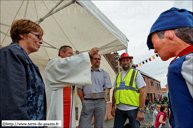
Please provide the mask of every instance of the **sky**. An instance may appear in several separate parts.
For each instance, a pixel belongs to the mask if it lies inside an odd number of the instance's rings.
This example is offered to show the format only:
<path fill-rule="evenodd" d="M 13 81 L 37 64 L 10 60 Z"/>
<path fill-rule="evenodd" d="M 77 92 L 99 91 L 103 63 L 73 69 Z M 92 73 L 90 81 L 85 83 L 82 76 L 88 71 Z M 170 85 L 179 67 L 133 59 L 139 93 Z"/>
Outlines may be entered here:
<path fill-rule="evenodd" d="M 155 21 L 162 12 L 171 8 L 171 7 L 184 8 L 188 10 L 193 11 L 193 3 L 191 0 L 185 1 L 171 1 L 167 0 L 163 1 L 112 1 L 100 1 L 92 0 L 92 1 L 106 16 L 118 29 L 124 33 L 129 40 L 128 45 L 128 53 L 129 55 L 134 57 L 133 61 L 135 65 L 145 60 L 150 58 L 155 55 L 154 50 L 149 50 L 146 44 L 147 37 L 149 33 L 151 27 Z M 167 71 L 169 64 L 170 63 L 172 59 L 170 59 L 167 61 L 162 61 L 159 57 L 155 57 L 155 59 L 139 66 L 139 67 L 136 68 L 161 82 L 161 87 L 164 88 L 167 83 Z M 125 52 L 125 50 L 123 51 L 119 51 L 120 54 L 124 52 Z"/>

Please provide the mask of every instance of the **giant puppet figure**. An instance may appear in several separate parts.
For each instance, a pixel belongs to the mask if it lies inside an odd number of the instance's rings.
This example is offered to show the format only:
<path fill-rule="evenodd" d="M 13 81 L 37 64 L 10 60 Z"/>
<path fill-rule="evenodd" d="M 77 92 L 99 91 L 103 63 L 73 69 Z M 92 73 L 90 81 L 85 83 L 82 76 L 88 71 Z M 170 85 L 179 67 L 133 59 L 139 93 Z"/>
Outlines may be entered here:
<path fill-rule="evenodd" d="M 176 128 L 188 128 L 193 127 L 193 12 L 189 11 L 185 9 L 179 9 L 174 7 L 160 14 L 158 18 L 152 26 L 147 40 L 147 44 L 150 49 L 155 49 L 154 52 L 159 54 L 160 58 L 164 61 L 168 60 L 170 58 L 175 57 L 170 64 L 168 68 L 167 81 L 168 82 L 169 94 L 170 109 L 172 110 L 172 124 L 174 124 Z"/>

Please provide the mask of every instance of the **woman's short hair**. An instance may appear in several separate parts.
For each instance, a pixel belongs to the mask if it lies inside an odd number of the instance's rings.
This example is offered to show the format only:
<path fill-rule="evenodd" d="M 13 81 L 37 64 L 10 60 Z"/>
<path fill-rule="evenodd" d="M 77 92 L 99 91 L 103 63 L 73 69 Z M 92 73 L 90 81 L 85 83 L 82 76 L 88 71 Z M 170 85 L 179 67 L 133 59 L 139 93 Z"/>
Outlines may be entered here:
<path fill-rule="evenodd" d="M 38 32 L 42 37 L 44 33 L 43 30 L 39 25 L 32 21 L 24 19 L 19 19 L 21 20 L 17 20 L 12 23 L 10 33 L 11 37 L 13 42 L 17 42 L 21 39 L 19 35 L 20 34 L 26 34 L 32 31 L 34 32 Z"/>

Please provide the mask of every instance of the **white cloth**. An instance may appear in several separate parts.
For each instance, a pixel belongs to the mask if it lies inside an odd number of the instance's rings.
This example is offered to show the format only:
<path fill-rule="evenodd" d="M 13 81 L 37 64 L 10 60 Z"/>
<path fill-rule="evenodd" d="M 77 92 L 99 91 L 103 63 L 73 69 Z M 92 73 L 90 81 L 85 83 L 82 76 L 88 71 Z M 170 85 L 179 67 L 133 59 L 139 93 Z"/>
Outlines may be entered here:
<path fill-rule="evenodd" d="M 185 60 L 183 64 L 182 65 L 182 69 L 181 73 L 186 82 L 187 85 L 189 90 L 190 94 L 192 97 L 193 99 L 193 76 L 192 78 L 193 72 L 193 68 L 192 64 L 193 60 L 193 53 L 189 54 L 185 57 Z"/>
<path fill-rule="evenodd" d="M 44 78 L 45 87 L 46 91 L 47 105 L 47 120 L 61 120 L 62 128 L 63 126 L 63 88 L 65 87 L 72 86 L 77 84 L 82 85 L 91 85 L 91 74 L 90 67 L 91 67 L 89 54 L 88 53 L 85 53 L 81 54 L 65 58 L 60 58 L 60 57 L 50 60 L 45 69 Z M 71 109 L 72 113 L 71 120 L 71 127 L 76 127 L 75 116 L 75 107 L 73 98 L 72 97 L 71 99 Z M 71 96 L 73 97 L 72 88 L 71 90 Z"/>
<path fill-rule="evenodd" d="M 138 72 L 136 78 L 136 79 L 135 83 L 137 88 L 139 89 L 146 86 L 146 83 L 145 83 L 143 78 L 139 71 Z M 133 110 L 139 108 L 137 107 L 124 104 L 121 104 L 121 103 L 116 107 L 119 108 L 121 110 Z M 121 76 L 122 80 L 123 80 L 128 72 L 129 71 L 122 71 L 122 78 Z M 116 79 L 113 86 L 115 89 L 116 85 Z"/>

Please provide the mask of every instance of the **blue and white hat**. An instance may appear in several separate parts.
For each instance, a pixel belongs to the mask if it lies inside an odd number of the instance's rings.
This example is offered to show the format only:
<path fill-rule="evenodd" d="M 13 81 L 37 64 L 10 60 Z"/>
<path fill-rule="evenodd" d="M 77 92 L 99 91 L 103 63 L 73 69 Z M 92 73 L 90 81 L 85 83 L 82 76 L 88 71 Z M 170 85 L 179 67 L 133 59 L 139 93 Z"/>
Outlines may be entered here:
<path fill-rule="evenodd" d="M 166 11 L 165 11 L 162 13 L 160 15 L 153 25 L 152 26 L 150 30 L 150 32 L 147 39 L 147 45 L 149 49 L 154 49 L 153 45 L 151 41 L 151 34 L 157 31 L 167 30 L 176 29 L 174 28 L 189 27 L 193 27 L 193 12 L 189 11 L 185 9 L 181 9 L 173 7 L 172 8 Z"/>

